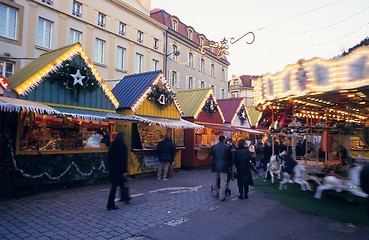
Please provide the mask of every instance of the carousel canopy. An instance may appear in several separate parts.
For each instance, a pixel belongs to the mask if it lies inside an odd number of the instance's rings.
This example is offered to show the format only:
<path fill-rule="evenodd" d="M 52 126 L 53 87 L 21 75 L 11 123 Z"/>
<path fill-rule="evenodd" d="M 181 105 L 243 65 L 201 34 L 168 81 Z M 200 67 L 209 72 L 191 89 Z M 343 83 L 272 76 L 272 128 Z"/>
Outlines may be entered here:
<path fill-rule="evenodd" d="M 59 114 L 61 113 L 57 110 L 51 107 L 41 103 L 37 102 L 30 101 L 13 98 L 4 97 L 0 97 L 0 109 L 1 111 L 12 112 L 19 112 L 23 110 L 25 110 L 35 112 L 41 114 Z"/>

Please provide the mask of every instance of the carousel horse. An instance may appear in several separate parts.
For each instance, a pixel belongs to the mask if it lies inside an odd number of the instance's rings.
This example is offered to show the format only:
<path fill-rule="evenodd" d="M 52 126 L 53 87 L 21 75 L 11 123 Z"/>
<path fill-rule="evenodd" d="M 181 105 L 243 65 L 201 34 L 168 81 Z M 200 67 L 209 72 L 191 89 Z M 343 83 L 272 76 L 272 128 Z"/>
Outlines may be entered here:
<path fill-rule="evenodd" d="M 316 192 L 314 196 L 315 198 L 320 199 L 322 195 L 322 192 L 326 190 L 334 190 L 337 192 L 347 191 L 356 196 L 367 198 L 368 194 L 364 193 L 362 189 L 360 187 L 360 174 L 363 167 L 363 165 L 359 163 L 355 163 L 355 165 L 349 170 L 347 178 L 337 175 L 327 176 L 323 178 L 323 184 L 317 187 Z"/>
<path fill-rule="evenodd" d="M 278 179 L 280 179 L 281 166 L 278 165 L 278 163 L 277 159 L 275 155 L 273 155 L 272 157 L 271 155 L 270 161 L 267 165 L 265 174 L 265 178 L 267 178 L 269 173 L 271 177 L 271 183 L 274 184 L 274 175 L 277 175 Z"/>
<path fill-rule="evenodd" d="M 309 183 L 306 180 L 306 170 L 303 164 L 297 164 L 293 169 L 293 176 L 291 179 L 291 175 L 286 172 L 283 172 L 283 179 L 280 183 L 279 188 L 279 190 L 286 190 L 287 188 L 287 183 L 296 183 L 300 185 L 302 191 L 307 191 L 305 190 L 311 191 L 311 187 Z"/>

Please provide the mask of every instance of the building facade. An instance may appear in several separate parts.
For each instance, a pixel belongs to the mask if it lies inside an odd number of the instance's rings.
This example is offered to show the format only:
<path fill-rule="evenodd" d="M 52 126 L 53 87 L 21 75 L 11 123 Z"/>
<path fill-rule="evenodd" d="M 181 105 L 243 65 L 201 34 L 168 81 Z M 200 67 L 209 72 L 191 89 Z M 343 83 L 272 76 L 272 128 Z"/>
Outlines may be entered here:
<path fill-rule="evenodd" d="M 172 88 L 173 92 L 177 92 L 180 90 L 186 90 L 212 87 L 214 94 L 217 99 L 227 98 L 228 92 L 228 67 L 230 64 L 224 56 L 217 58 L 218 49 L 209 47 L 204 55 L 200 53 L 200 46 L 209 46 L 212 41 L 208 40 L 204 34 L 199 33 L 192 27 L 185 24 L 177 17 L 172 15 L 161 9 L 153 9 L 151 12 L 151 17 L 167 27 L 168 29 L 165 36 L 164 57 L 164 63 L 163 67 L 164 73 Z"/>
<path fill-rule="evenodd" d="M 255 81 L 261 76 L 253 75 L 243 75 L 239 76 L 233 75 L 230 81 L 229 82 L 229 87 L 228 89 L 229 97 L 234 98 L 236 98 L 241 97 L 245 99 L 246 106 L 254 106 L 254 91 Z"/>
<path fill-rule="evenodd" d="M 0 73 L 7 77 L 23 67 L 35 58 L 46 52 L 77 42 L 81 43 L 87 54 L 92 60 L 96 68 L 111 89 L 127 74 L 130 74 L 162 69 L 164 62 L 164 37 L 167 27 L 150 17 L 151 0 L 90 0 L 0 0 L 0 15 L 3 19 L 0 25 Z"/>

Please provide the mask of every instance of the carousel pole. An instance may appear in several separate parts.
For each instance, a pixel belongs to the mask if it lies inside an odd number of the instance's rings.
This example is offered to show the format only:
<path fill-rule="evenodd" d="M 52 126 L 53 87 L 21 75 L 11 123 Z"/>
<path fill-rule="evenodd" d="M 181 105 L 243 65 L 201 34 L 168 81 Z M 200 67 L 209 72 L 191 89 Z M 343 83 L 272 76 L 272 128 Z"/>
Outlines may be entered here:
<path fill-rule="evenodd" d="M 308 117 L 306 114 L 306 123 L 307 127 L 306 125 L 305 140 L 306 138 L 305 147 L 305 152 L 304 156 L 305 162 L 305 166 L 307 166 L 307 160 L 308 144 L 308 139 L 309 129 L 307 128 L 308 124 Z"/>
<path fill-rule="evenodd" d="M 274 156 L 275 149 L 274 148 L 274 137 L 273 133 L 271 133 L 272 139 L 271 143 L 272 145 L 272 156 Z M 274 107 L 270 108 L 272 109 L 272 124 L 274 124 L 274 109 L 273 111 Z M 274 126 L 273 127 L 274 129 Z"/>

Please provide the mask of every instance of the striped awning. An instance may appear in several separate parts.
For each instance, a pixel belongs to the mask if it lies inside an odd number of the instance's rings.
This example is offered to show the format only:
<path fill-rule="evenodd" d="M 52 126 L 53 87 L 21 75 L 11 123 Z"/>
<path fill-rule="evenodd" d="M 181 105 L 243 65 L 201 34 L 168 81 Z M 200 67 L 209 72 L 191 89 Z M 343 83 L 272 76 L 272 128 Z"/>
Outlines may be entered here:
<path fill-rule="evenodd" d="M 57 110 L 51 107 L 44 104 L 38 102 L 19 99 L 16 98 L 0 97 L 0 109 L 1 111 L 10 112 L 19 112 L 23 110 L 25 110 L 35 112 L 41 114 L 60 114 L 60 111 Z"/>
<path fill-rule="evenodd" d="M 61 115 L 72 116 L 73 118 L 91 120 L 101 120 L 105 119 L 108 113 L 109 112 L 100 111 L 88 110 L 73 108 L 58 107 L 54 107 L 55 109 L 59 111 Z"/>

